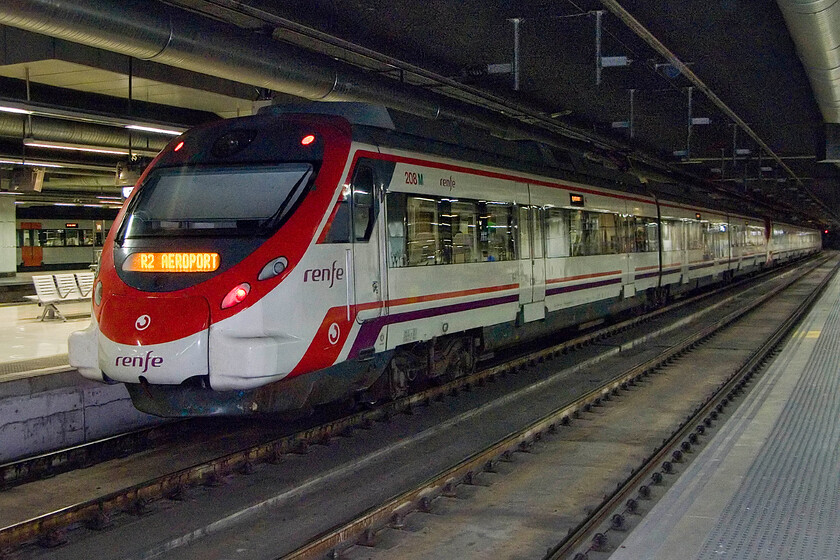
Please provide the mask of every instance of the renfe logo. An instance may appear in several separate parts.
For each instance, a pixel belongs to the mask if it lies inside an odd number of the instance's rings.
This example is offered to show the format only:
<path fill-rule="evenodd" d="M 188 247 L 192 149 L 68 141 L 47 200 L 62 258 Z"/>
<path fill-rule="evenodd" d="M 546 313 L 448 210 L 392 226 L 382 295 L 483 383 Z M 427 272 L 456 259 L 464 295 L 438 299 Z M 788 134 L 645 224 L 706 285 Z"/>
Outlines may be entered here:
<path fill-rule="evenodd" d="M 130 367 L 143 367 L 142 373 L 147 373 L 149 366 L 157 368 L 162 366 L 164 359 L 163 357 L 151 357 L 153 351 L 149 351 L 145 356 L 117 356 L 115 362 L 115 366 Z"/>
<path fill-rule="evenodd" d="M 337 261 L 333 261 L 331 268 L 315 269 L 308 269 L 304 271 L 304 282 L 330 282 L 329 288 L 333 287 L 336 280 L 342 280 L 344 277 L 344 272 L 343 268 L 337 267 Z"/>

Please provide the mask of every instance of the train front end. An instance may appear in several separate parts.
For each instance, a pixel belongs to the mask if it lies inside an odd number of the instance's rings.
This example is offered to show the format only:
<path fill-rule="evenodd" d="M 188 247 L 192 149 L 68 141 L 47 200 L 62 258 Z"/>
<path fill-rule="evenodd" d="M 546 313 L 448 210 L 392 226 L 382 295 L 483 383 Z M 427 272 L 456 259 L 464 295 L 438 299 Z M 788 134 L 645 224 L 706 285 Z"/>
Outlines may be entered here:
<path fill-rule="evenodd" d="M 299 365 L 325 312 L 319 312 L 319 306 L 331 307 L 329 296 L 321 301 L 303 301 L 294 288 L 297 268 L 311 256 L 317 231 L 325 220 L 346 165 L 350 146 L 350 125 L 342 118 L 295 115 L 262 115 L 228 120 L 194 129 L 175 139 L 146 170 L 124 206 L 107 238 L 94 287 L 92 321 L 87 329 L 70 335 L 69 361 L 85 377 L 100 381 L 125 383 L 137 408 L 162 416 L 236 414 L 295 408 L 307 395 L 291 392 L 263 394 L 253 390 L 300 373 Z"/>

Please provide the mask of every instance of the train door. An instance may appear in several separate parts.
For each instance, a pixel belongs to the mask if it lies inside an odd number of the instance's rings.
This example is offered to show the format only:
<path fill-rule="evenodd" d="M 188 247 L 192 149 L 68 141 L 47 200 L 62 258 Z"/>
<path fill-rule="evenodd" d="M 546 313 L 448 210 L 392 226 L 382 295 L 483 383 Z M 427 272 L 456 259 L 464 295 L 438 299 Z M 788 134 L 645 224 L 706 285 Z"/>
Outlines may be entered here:
<path fill-rule="evenodd" d="M 351 185 L 352 241 L 351 249 L 347 256 L 348 268 L 351 272 L 352 279 L 350 284 L 353 293 L 348 293 L 348 298 L 355 306 L 357 321 L 361 322 L 382 316 L 384 309 L 384 288 L 381 253 L 382 221 L 377 219 L 380 212 L 380 198 L 381 188 L 377 180 L 375 169 L 369 161 L 361 160 L 355 171 Z"/>
<path fill-rule="evenodd" d="M 20 244 L 22 267 L 40 267 L 43 263 L 43 250 L 40 243 L 40 237 L 41 223 L 35 222 L 22 222 L 20 226 L 20 237 L 19 242 Z"/>
<path fill-rule="evenodd" d="M 528 322 L 545 318 L 545 269 L 543 223 L 542 208 L 529 205 L 518 206 L 519 280 L 519 300 L 522 312 L 522 322 Z"/>

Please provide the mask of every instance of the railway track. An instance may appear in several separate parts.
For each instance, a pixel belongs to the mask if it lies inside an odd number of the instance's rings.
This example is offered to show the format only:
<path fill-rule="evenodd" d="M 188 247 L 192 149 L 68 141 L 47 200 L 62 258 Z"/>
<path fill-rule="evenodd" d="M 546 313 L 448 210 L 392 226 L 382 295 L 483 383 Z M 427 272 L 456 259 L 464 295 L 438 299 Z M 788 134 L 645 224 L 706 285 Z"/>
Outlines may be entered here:
<path fill-rule="evenodd" d="M 226 428 L 220 423 L 213 423 L 208 427 L 203 426 L 204 420 L 175 421 L 111 436 L 86 443 L 13 461 L 0 465 L 0 491 L 118 458 L 145 451 L 177 440 L 185 432 L 207 430 L 220 431 Z M 526 363 L 531 356 L 541 359 L 558 351 L 567 352 L 599 340 L 603 340 L 631 327 L 648 321 L 654 317 L 673 312 L 678 309 L 702 301 L 709 301 L 727 292 L 740 289 L 742 285 L 752 284 L 773 272 L 766 272 L 749 279 L 745 279 L 703 294 L 681 300 L 658 309 L 646 315 L 606 326 L 578 336 L 560 345 L 551 345 L 544 351 L 530 351 L 524 357 Z M 481 371 L 474 376 L 445 386 L 444 390 L 453 385 L 457 387 L 471 383 L 484 377 L 486 371 Z M 385 406 L 382 414 L 388 414 L 390 409 L 400 410 L 406 403 L 405 399 Z M 362 423 L 378 416 L 379 412 L 375 409 L 362 416 Z M 64 369 L 56 368 L 56 374 L 73 370 L 68 366 Z M 325 431 L 335 431 L 328 428 L 328 422 L 322 422 Z M 417 398 L 408 400 L 407 405 L 416 404 Z M 520 360 L 510 363 L 515 366 L 522 365 Z M 264 435 L 266 442 L 275 438 Z M 269 430 L 278 429 L 273 426 Z"/>
<path fill-rule="evenodd" d="M 573 369 L 567 368 L 567 373 L 580 370 L 618 352 L 643 343 L 645 339 L 637 337 L 592 351 L 598 340 L 604 340 L 607 334 L 598 332 L 497 365 L 471 376 L 380 407 L 305 430 L 292 436 L 262 443 L 223 457 L 186 468 L 83 502 L 78 503 L 0 530 L 0 551 L 19 550 L 23 544 L 39 541 L 43 546 L 54 546 L 66 542 L 75 528 L 84 525 L 94 530 L 109 527 L 116 517 L 127 511 L 140 515 L 164 496 L 176 501 L 198 485 L 218 485 L 234 472 L 249 473 L 258 465 L 287 462 L 287 456 L 305 454 L 313 445 L 328 444 L 335 437 L 355 429 L 368 430 L 390 418 L 424 407 L 455 392 L 469 391 L 473 388 L 546 360 L 567 358 L 571 350 L 576 349 Z M 456 486 L 472 479 L 479 473 L 493 468 L 495 464 L 561 426 L 565 420 L 610 398 L 620 390 L 637 382 L 638 378 L 711 334 L 704 330 L 695 341 L 684 340 L 684 347 L 659 354 L 622 375 L 599 381 L 598 386 L 560 408 L 554 419 L 534 422 L 525 430 L 525 435 L 517 434 L 496 443 L 489 459 L 482 455 L 445 475 L 444 480 L 431 485 L 427 483 L 413 496 L 403 495 L 366 521 L 358 521 L 354 526 L 363 540 L 374 538 L 378 526 L 399 523 L 411 510 L 405 503 L 414 503 L 414 509 L 421 511 L 437 496 L 453 492 Z M 312 548 L 310 552 L 300 552 L 302 558 L 333 551 L 341 544 L 325 536 L 321 548 Z M 522 379 L 526 391 L 536 391 L 549 382 Z M 638 325 L 639 319 L 612 326 L 612 332 L 624 332 Z M 344 545 L 354 540 L 345 537 L 355 532 L 350 527 L 338 531 Z M 644 320 L 648 323 L 655 319 L 648 317 Z M 436 488 L 440 491 L 436 494 L 429 488 Z M 196 539 L 202 535 L 193 534 L 191 538 Z M 153 552 L 143 557 L 155 557 Z M 654 317 L 664 315 L 659 311 Z"/>
<path fill-rule="evenodd" d="M 509 462 L 515 453 L 529 451 L 550 434 L 555 434 L 585 412 L 589 412 L 644 380 L 653 373 L 670 365 L 782 292 L 786 286 L 776 289 L 755 301 L 747 308 L 736 310 L 703 329 L 691 334 L 644 363 L 633 366 L 605 384 L 575 400 L 550 412 L 538 420 L 395 498 L 322 535 L 317 539 L 282 557 L 286 560 L 298 560 L 328 557 L 369 557 L 353 551 L 360 547 L 374 547 L 382 531 L 405 528 L 406 517 L 414 513 L 428 513 L 434 510 L 434 500 L 457 496 L 457 486 L 473 486 L 481 473 L 494 473 L 500 463 Z M 649 499 L 652 486 L 663 482 L 663 477 L 674 472 L 676 463 L 682 463 L 702 435 L 707 434 L 727 406 L 732 403 L 812 304 L 832 276 L 835 266 L 795 309 L 749 357 L 743 365 L 737 368 L 678 424 L 671 435 L 663 440 L 638 467 L 634 468 L 626 479 L 620 483 L 572 529 L 547 551 L 545 560 L 555 560 L 564 558 L 589 559 L 589 554 L 610 551 L 609 537 L 627 531 L 628 517 L 639 512 L 639 502 Z M 460 519 L 455 522 L 467 525 L 475 521 Z M 396 557 L 412 557 L 401 552 Z M 427 557 L 422 553 L 416 557 Z"/>

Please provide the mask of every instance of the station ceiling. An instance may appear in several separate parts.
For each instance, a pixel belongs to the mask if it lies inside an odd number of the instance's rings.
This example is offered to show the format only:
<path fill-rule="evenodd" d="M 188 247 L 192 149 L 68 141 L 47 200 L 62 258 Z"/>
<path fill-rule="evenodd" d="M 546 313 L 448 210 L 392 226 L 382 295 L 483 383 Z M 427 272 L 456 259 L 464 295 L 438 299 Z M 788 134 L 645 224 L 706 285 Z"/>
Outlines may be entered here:
<path fill-rule="evenodd" d="M 586 154 L 587 159 L 634 174 L 659 193 L 687 193 L 735 208 L 770 213 L 778 219 L 822 227 L 840 226 L 839 118 L 824 80 L 832 67 L 831 24 L 816 22 L 811 29 L 802 9 L 780 3 L 740 0 L 700 3 L 689 0 L 427 0 L 419 3 L 373 0 L 174 0 L 168 1 L 21 0 L 0 4 L 0 189 L 14 191 L 26 168 L 46 170 L 41 193 L 17 192 L 19 202 L 96 204 L 120 193 L 115 177 L 118 163 L 127 178 L 172 136 L 125 126 L 142 126 L 177 131 L 211 120 L 249 114 L 260 104 L 300 99 L 361 100 L 416 107 L 418 113 L 435 115 L 481 126 L 518 138 L 533 137 Z M 125 153 L 111 154 L 72 150 L 67 147 L 92 147 Z"/>

